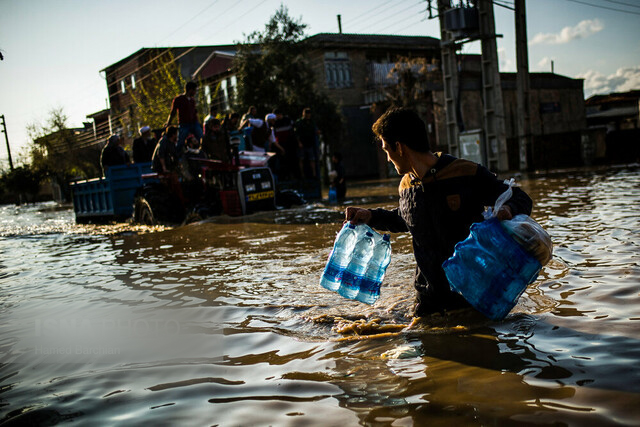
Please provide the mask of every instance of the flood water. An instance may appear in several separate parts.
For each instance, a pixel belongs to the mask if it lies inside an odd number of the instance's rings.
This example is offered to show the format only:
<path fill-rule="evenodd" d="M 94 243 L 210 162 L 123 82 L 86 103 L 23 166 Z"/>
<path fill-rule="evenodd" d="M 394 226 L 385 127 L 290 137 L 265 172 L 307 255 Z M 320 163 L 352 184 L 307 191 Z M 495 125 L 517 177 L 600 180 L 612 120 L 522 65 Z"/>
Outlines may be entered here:
<path fill-rule="evenodd" d="M 549 174 L 519 181 L 535 202 L 532 216 L 548 230 L 555 244 L 554 256 L 506 319 L 497 323 L 468 312 L 426 319 L 411 325 L 413 259 L 409 235 L 392 234 L 392 259 L 378 303 L 373 306 L 347 300 L 318 286 L 318 282 L 345 207 L 321 203 L 241 218 L 222 217 L 181 227 L 75 226 L 72 210 L 52 204 L 0 206 L 0 423 L 11 425 L 210 425 L 364 425 L 387 426 L 424 425 L 640 425 L 640 167 Z M 346 205 L 395 207 L 398 179 L 350 185 Z"/>

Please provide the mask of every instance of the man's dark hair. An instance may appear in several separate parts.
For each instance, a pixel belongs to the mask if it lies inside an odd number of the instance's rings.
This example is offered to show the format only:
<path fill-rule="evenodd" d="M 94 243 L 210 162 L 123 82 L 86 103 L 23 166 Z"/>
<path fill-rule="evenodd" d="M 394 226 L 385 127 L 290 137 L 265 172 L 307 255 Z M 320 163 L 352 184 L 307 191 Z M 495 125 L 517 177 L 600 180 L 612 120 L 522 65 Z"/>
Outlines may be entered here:
<path fill-rule="evenodd" d="M 428 136 L 425 125 L 416 112 L 412 110 L 404 108 L 393 108 L 388 110 L 376 121 L 372 127 L 373 132 L 377 138 L 385 140 L 392 150 L 395 150 L 395 142 L 399 142 L 418 152 L 427 152 L 430 150 Z"/>
<path fill-rule="evenodd" d="M 197 87 L 198 86 L 196 82 L 190 81 L 185 84 L 185 92 L 187 92 L 193 89 L 196 89 Z"/>
<path fill-rule="evenodd" d="M 167 137 L 171 137 L 177 134 L 178 132 L 178 128 L 174 126 L 170 126 L 166 129 L 165 134 Z"/>
<path fill-rule="evenodd" d="M 236 112 L 230 114 L 229 119 L 240 118 L 240 114 Z"/>
<path fill-rule="evenodd" d="M 341 162 L 342 160 L 342 154 L 340 152 L 336 152 L 331 156 L 335 157 L 338 162 Z"/>
<path fill-rule="evenodd" d="M 278 114 L 282 114 L 282 111 L 280 109 L 276 108 L 275 107 L 272 111 L 272 113 L 277 115 Z"/>
<path fill-rule="evenodd" d="M 307 107 L 308 108 L 304 108 L 303 111 L 303 115 L 307 113 L 310 113 L 310 115 L 312 111 L 311 108 Z"/>
<path fill-rule="evenodd" d="M 221 121 L 218 119 L 211 119 L 210 123 L 212 126 L 216 126 L 221 125 Z"/>
<path fill-rule="evenodd" d="M 209 110 L 211 115 L 217 114 L 217 106 L 213 105 L 211 105 Z"/>

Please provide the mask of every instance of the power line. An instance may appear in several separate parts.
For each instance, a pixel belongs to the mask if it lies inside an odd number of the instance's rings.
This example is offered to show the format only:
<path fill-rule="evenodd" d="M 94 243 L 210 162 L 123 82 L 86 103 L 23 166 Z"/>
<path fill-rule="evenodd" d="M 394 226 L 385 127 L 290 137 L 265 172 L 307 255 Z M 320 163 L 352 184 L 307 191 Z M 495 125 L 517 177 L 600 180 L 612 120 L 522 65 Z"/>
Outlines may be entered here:
<path fill-rule="evenodd" d="M 402 22 L 406 20 L 406 18 L 403 18 L 399 21 L 397 21 L 390 25 L 379 30 L 378 31 L 382 32 L 388 29 L 388 28 L 395 27 L 397 24 Z M 424 10 L 421 9 L 420 12 L 426 12 L 426 9 Z M 422 1 L 421 3 L 418 4 L 422 4 Z"/>
<path fill-rule="evenodd" d="M 401 31 L 398 31 L 394 33 L 391 34 L 394 35 L 399 35 L 402 30 L 407 30 L 405 29 L 411 28 L 416 25 L 424 22 L 428 19 L 425 17 L 413 23 L 403 27 Z"/>
<path fill-rule="evenodd" d="M 491 3 L 497 6 L 514 11 L 515 11 L 515 5 L 512 3 L 503 2 L 503 3 L 496 1 L 498 0 L 495 0 L 491 1 Z"/>
<path fill-rule="evenodd" d="M 596 5 L 582 1 L 578 0 L 564 0 L 567 1 L 572 2 L 589 6 L 613 11 L 636 15 L 640 15 L 640 13 L 638 12 L 634 12 L 626 10 L 607 7 L 606 6 Z"/>
<path fill-rule="evenodd" d="M 379 9 L 384 6 L 388 5 L 392 1 L 385 1 L 376 7 L 361 15 L 357 17 L 352 21 L 348 22 L 349 25 L 353 25 L 355 23 L 360 21 L 365 17 L 371 13 Z M 396 3 L 397 5 L 409 0 L 401 0 L 401 1 Z M 346 19 L 344 23 L 347 23 Z M 376 16 L 378 15 L 373 15 Z"/>
<path fill-rule="evenodd" d="M 367 24 L 367 28 L 369 28 L 373 27 L 382 22 L 407 11 L 408 10 L 423 3 L 422 1 L 417 2 L 419 3 L 414 3 L 410 5 L 406 8 L 396 12 L 396 13 L 389 15 L 386 16 L 382 19 L 370 24 Z"/>
<path fill-rule="evenodd" d="M 611 3 L 618 4 L 630 7 L 640 8 L 640 5 L 637 5 L 623 2 L 612 0 L 604 0 Z"/>
<path fill-rule="evenodd" d="M 170 38 L 172 36 L 180 30 L 189 24 L 197 17 L 216 4 L 220 0 L 215 0 L 215 1 L 198 12 L 193 16 L 190 18 L 168 35 L 159 40 L 160 41 Z"/>

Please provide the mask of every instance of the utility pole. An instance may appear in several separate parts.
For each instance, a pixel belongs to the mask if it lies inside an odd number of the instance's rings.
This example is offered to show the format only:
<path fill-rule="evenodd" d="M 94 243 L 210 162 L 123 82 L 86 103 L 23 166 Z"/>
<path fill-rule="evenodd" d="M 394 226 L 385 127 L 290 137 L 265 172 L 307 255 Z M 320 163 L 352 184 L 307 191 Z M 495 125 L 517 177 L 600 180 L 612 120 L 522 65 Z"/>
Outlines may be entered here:
<path fill-rule="evenodd" d="M 458 96 L 458 89 L 459 85 L 458 76 L 458 69 L 456 55 L 456 46 L 454 38 L 450 31 L 445 28 L 445 19 L 442 18 L 447 10 L 451 9 L 451 4 L 450 0 L 438 0 L 438 11 L 441 34 L 441 43 L 440 41 L 441 52 L 444 93 L 445 119 L 447 134 L 448 151 L 452 155 L 459 158 L 459 148 L 458 143 L 459 135 L 456 105 L 456 96 Z"/>
<path fill-rule="evenodd" d="M 525 0 L 515 0 L 516 53 L 517 69 L 517 100 L 518 122 L 519 158 L 519 168 L 522 172 L 528 168 L 528 150 L 531 144 L 530 87 L 530 81 L 528 65 L 528 54 L 526 20 L 526 9 Z"/>
<path fill-rule="evenodd" d="M 484 113 L 487 160 L 489 168 L 502 172 L 508 170 L 508 159 L 504 115 L 504 108 L 498 63 L 494 14 L 493 9 L 493 2 L 489 0 L 479 0 L 477 4 L 478 12 L 482 56 L 481 60 L 484 109 Z"/>
<path fill-rule="evenodd" d="M 2 119 L 2 125 L 3 129 L 2 132 L 4 132 L 5 136 L 6 143 L 7 149 L 8 157 L 10 168 L 13 172 L 14 168 L 11 155 L 10 148 L 7 131 L 6 129 L 5 116 L 0 114 L 0 118 Z"/>

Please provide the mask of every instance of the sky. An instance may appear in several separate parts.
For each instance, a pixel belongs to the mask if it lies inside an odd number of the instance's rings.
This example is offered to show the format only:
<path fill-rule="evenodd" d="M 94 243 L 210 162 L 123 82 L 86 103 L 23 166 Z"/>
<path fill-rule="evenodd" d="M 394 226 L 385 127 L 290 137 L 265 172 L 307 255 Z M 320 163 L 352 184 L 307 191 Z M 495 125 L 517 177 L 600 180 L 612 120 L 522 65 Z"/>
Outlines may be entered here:
<path fill-rule="evenodd" d="M 425 0 L 192 0 L 185 2 L 156 0 L 0 0 L 0 52 L 4 58 L 0 63 L 0 115 L 4 114 L 14 163 L 26 162 L 25 149 L 29 142 L 26 127 L 30 124 L 44 123 L 53 108 L 62 108 L 73 127 L 80 127 L 88 114 L 107 108 L 107 87 L 101 70 L 144 47 L 163 47 L 228 44 L 245 40 L 245 35 L 261 29 L 281 4 L 287 6 L 290 15 L 307 24 L 307 35 L 338 32 L 337 15 L 341 14 L 343 33 L 439 36 L 438 19 L 428 19 Z M 550 71 L 553 60 L 555 73 L 584 80 L 585 96 L 640 89 L 640 0 L 528 0 L 527 5 L 527 27 L 530 71 Z M 513 0 L 496 0 L 495 10 L 500 64 L 500 71 L 515 71 L 514 13 L 503 6 L 513 5 Z M 0 138 L 0 170 L 8 167 L 6 143 L 3 134 Z M 478 42 L 464 45 L 463 53 L 480 53 Z"/>

